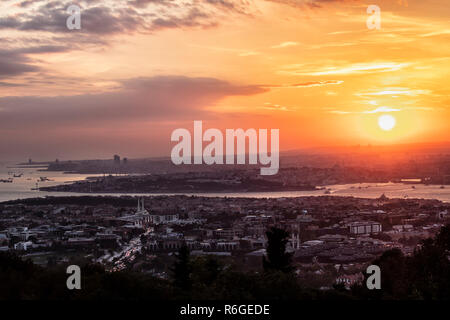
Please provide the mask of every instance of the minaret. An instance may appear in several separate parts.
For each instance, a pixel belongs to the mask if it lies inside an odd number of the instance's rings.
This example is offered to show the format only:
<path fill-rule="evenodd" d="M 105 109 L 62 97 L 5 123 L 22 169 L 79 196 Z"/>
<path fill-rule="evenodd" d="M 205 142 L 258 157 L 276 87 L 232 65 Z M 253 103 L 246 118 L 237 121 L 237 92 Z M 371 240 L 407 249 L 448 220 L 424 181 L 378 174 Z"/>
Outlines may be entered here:
<path fill-rule="evenodd" d="M 137 212 L 140 212 L 141 211 L 140 206 L 140 200 L 138 197 L 138 203 Z"/>
<path fill-rule="evenodd" d="M 295 251 L 296 247 L 295 237 L 294 233 L 291 233 L 291 245 L 292 249 L 294 249 Z"/>

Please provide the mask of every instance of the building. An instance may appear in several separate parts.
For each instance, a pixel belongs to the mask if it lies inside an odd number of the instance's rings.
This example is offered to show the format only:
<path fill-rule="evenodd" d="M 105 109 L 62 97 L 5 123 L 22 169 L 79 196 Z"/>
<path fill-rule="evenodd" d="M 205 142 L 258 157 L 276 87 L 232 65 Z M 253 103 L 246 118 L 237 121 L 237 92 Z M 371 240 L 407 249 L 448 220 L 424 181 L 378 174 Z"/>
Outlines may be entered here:
<path fill-rule="evenodd" d="M 15 244 L 14 245 L 14 249 L 20 251 L 26 251 L 31 248 L 33 247 L 33 243 L 30 241 L 25 241 L 23 242 L 19 242 Z"/>
<path fill-rule="evenodd" d="M 336 284 L 342 284 L 348 289 L 350 289 L 352 285 L 357 284 L 355 283 L 360 283 L 363 281 L 364 277 L 362 273 L 357 273 L 355 274 L 351 274 L 347 275 L 343 274 L 338 276 L 335 281 Z"/>
<path fill-rule="evenodd" d="M 214 230 L 214 236 L 218 238 L 225 239 L 233 239 L 233 238 L 235 234 L 234 230 L 230 228 L 221 228 Z"/>
<path fill-rule="evenodd" d="M 216 249 L 220 251 L 233 251 L 239 249 L 239 242 L 237 241 L 221 241 L 216 243 Z"/>
<path fill-rule="evenodd" d="M 355 222 L 351 223 L 348 225 L 350 234 L 358 235 L 361 234 L 367 234 L 378 233 L 382 231 L 382 227 L 380 223 L 376 222 L 366 221 L 362 222 Z"/>
<path fill-rule="evenodd" d="M 161 224 L 174 223 L 179 221 L 179 215 L 177 214 L 151 214 L 150 213 L 149 218 L 150 223 L 155 224 Z"/>
<path fill-rule="evenodd" d="M 116 165 L 120 165 L 120 157 L 119 155 L 115 155 L 113 156 L 114 164 Z"/>
<path fill-rule="evenodd" d="M 151 216 L 144 206 L 144 200 L 145 199 L 142 198 L 138 199 L 138 204 L 136 213 L 132 215 L 125 216 L 118 218 L 118 220 L 127 222 L 129 224 L 138 228 L 142 228 L 147 226 L 148 224 L 152 222 Z"/>

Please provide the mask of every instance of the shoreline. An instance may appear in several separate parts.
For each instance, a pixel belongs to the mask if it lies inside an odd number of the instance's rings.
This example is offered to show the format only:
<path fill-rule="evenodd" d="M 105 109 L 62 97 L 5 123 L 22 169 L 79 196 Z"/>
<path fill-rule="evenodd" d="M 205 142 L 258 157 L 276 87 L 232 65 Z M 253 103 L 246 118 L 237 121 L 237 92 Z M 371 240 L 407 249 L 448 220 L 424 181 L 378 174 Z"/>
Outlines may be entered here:
<path fill-rule="evenodd" d="M 118 196 L 114 194 L 78 194 L 76 195 L 65 195 L 57 196 L 53 195 L 41 197 L 33 197 L 13 200 L 1 201 L 0 205 L 9 205 L 24 202 L 44 200 L 58 200 L 66 198 L 75 198 L 105 199 L 123 198 L 125 199 L 130 198 L 132 199 L 142 197 L 181 197 L 192 198 L 190 197 L 207 199 L 216 198 L 233 198 L 237 200 L 250 199 L 257 199 L 262 200 L 277 199 L 290 198 L 294 199 L 305 198 L 336 198 L 336 201 L 343 200 L 371 200 L 371 201 L 379 199 L 382 201 L 435 201 L 441 203 L 450 203 L 450 201 L 445 201 L 437 199 L 427 198 L 404 198 L 388 197 L 385 199 L 380 199 L 380 197 L 373 198 L 367 197 L 361 197 L 345 195 L 303 195 L 287 197 L 258 197 L 236 196 L 225 197 L 221 196 L 196 195 L 190 194 L 122 194 Z"/>
<path fill-rule="evenodd" d="M 336 192 L 328 194 L 281 194 L 284 192 L 251 192 L 231 193 L 227 192 L 193 193 L 174 193 L 131 193 L 115 192 L 93 193 L 71 192 L 60 192 L 56 193 L 46 192 L 40 195 L 28 196 L 21 198 L 12 199 L 0 201 L 0 205 L 8 202 L 32 199 L 58 198 L 73 197 L 118 197 L 159 197 L 161 196 L 174 197 L 180 196 L 206 198 L 234 198 L 265 199 L 274 198 L 272 199 L 285 198 L 320 197 L 351 198 L 372 200 L 380 198 L 384 193 L 374 196 L 370 196 L 366 194 L 357 195 L 353 194 L 341 194 Z M 400 196 L 385 196 L 390 200 L 433 200 L 445 203 L 450 203 L 450 200 L 446 200 L 432 197 L 422 197 L 418 195 L 405 198 Z"/>

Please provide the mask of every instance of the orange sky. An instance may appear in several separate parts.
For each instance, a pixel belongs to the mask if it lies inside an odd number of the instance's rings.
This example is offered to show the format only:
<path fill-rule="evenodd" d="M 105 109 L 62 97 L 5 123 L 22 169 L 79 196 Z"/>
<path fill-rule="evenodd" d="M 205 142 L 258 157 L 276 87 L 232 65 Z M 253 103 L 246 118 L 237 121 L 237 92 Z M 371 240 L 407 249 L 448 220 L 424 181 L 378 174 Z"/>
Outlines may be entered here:
<path fill-rule="evenodd" d="M 204 127 L 231 128 L 280 128 L 280 146 L 282 150 L 319 146 L 450 141 L 450 131 L 447 126 L 450 117 L 448 84 L 450 65 L 450 10 L 446 0 L 416 1 L 259 0 L 163 0 L 81 1 L 82 31 L 72 31 L 65 29 L 66 9 L 70 1 L 11 1 L 0 3 L 0 134 L 0 146 L 3 159 L 33 156 L 45 159 L 61 158 L 108 157 L 115 153 L 130 157 L 168 155 L 171 149 L 170 132 L 179 127 L 192 128 L 193 120 L 203 120 Z M 369 30 L 366 25 L 368 4 L 377 4 L 381 10 L 381 30 Z M 385 132 L 378 126 L 378 118 L 385 113 L 396 117 L 396 127 Z"/>

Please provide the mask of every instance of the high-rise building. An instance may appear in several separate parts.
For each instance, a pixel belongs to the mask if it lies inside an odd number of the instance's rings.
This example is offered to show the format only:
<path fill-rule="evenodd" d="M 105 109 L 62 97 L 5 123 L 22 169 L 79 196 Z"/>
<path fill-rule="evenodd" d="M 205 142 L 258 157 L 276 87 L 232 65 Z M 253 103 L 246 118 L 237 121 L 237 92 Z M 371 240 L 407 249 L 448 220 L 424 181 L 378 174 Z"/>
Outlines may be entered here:
<path fill-rule="evenodd" d="M 114 164 L 119 165 L 120 165 L 120 156 L 118 155 L 114 155 L 113 160 L 114 158 Z"/>

